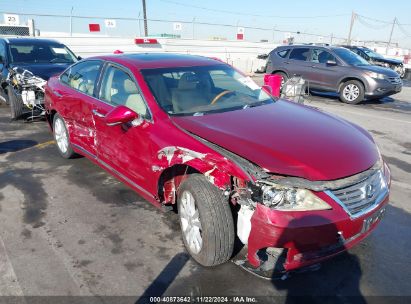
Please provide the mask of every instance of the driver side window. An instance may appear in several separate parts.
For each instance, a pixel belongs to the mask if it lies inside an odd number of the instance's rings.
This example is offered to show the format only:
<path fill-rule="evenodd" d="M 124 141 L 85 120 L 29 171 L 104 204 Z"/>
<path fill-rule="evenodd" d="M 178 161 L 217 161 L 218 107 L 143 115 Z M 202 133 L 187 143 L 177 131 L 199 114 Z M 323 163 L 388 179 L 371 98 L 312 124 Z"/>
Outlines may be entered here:
<path fill-rule="evenodd" d="M 316 63 L 320 63 L 324 64 L 328 62 L 326 61 L 336 61 L 336 59 L 332 54 L 325 50 L 321 49 L 314 49 L 313 48 L 311 61 Z"/>
<path fill-rule="evenodd" d="M 110 65 L 105 71 L 101 86 L 99 95 L 101 100 L 114 106 L 123 105 L 131 109 L 142 117 L 147 118 L 148 114 L 147 106 L 146 105 L 136 83 L 130 75 L 121 69 Z"/>

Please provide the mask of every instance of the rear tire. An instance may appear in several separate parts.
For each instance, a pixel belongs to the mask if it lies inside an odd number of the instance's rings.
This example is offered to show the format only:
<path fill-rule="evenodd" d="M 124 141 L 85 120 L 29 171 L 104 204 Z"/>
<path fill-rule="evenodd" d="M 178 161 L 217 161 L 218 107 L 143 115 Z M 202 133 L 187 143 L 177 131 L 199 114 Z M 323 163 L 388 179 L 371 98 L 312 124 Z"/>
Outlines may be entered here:
<path fill-rule="evenodd" d="M 0 95 L 1 101 L 2 101 L 7 105 L 9 105 L 9 99 L 7 91 L 8 91 L 8 88 L 7 85 L 4 89 L 3 86 L 0 90 Z"/>
<path fill-rule="evenodd" d="M 233 252 L 234 242 L 235 236 L 233 219 L 229 203 L 225 200 L 221 191 L 213 185 L 201 174 L 191 174 L 180 186 L 178 192 L 178 210 L 183 239 L 186 248 L 190 255 L 200 264 L 204 266 L 214 266 L 224 263 L 230 259 Z"/>
<path fill-rule="evenodd" d="M 364 87 L 362 83 L 356 80 L 349 80 L 342 85 L 340 89 L 340 100 L 345 103 L 350 104 L 357 104 L 364 100 L 364 94 L 365 92 Z"/>
<path fill-rule="evenodd" d="M 7 90 L 8 96 L 8 101 L 10 105 L 11 114 L 11 118 L 12 120 L 16 120 L 22 116 L 24 111 L 24 104 L 22 99 L 21 96 L 18 96 L 15 91 L 13 87 L 9 86 Z"/>
<path fill-rule="evenodd" d="M 281 86 L 280 85 L 280 89 L 281 91 L 284 85 L 288 80 L 288 76 L 285 73 L 281 72 L 274 72 L 273 75 L 278 75 L 282 77 Z"/>
<path fill-rule="evenodd" d="M 56 142 L 58 150 L 61 156 L 66 159 L 73 158 L 76 154 L 73 150 L 70 143 L 69 134 L 64 120 L 59 114 L 55 114 L 54 116 L 53 123 L 53 132 L 54 138 Z"/>

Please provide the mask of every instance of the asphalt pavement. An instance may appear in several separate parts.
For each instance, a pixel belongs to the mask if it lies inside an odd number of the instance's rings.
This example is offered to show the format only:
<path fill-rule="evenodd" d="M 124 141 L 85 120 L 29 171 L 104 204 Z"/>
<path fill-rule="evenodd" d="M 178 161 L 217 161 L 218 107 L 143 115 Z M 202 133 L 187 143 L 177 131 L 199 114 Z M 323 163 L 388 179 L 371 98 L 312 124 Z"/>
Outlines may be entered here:
<path fill-rule="evenodd" d="M 316 94 L 307 98 L 305 104 L 343 117 L 362 126 L 373 135 L 392 171 L 391 201 L 384 219 L 373 233 L 359 245 L 348 252 L 324 263 L 318 271 L 295 274 L 285 280 L 263 280 L 245 271 L 231 262 L 212 268 L 204 268 L 188 257 L 183 245 L 176 214 L 157 209 L 115 178 L 85 158 L 66 160 L 59 156 L 46 123 L 42 121 L 27 123 L 22 121 L 10 122 L 7 106 L 0 106 L 0 296 L 37 296 L 23 300 L 27 303 L 48 299 L 40 296 L 76 296 L 78 301 L 101 303 L 115 302 L 134 303 L 150 302 L 150 296 L 242 296 L 255 297 L 260 302 L 290 303 L 291 296 L 301 295 L 310 296 L 314 302 L 322 303 L 336 299 L 326 297 L 337 295 L 343 304 L 348 299 L 393 299 L 374 297 L 410 296 L 396 299 L 411 300 L 411 161 L 411 88 L 407 83 L 402 92 L 392 97 L 357 105 L 342 104 L 336 97 Z M 93 295 L 99 298 L 88 298 Z"/>

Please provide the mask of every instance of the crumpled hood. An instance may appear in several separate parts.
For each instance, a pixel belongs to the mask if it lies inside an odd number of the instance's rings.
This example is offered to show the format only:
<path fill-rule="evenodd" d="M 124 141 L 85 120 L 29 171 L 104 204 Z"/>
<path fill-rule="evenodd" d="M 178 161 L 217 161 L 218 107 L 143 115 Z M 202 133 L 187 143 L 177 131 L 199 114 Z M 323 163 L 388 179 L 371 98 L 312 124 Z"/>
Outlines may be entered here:
<path fill-rule="evenodd" d="M 70 64 L 62 63 L 47 63 L 25 64 L 20 64 L 16 63 L 18 64 L 11 64 L 11 67 L 19 67 L 27 70 L 33 73 L 34 75 L 39 77 L 45 80 L 47 80 L 52 76 L 59 74 L 67 68 Z"/>
<path fill-rule="evenodd" d="M 394 71 L 389 68 L 379 66 L 375 65 L 366 65 L 362 66 L 355 66 L 358 68 L 362 70 L 364 70 L 378 73 L 383 74 L 389 77 L 399 77 L 399 75 Z"/>
<path fill-rule="evenodd" d="M 184 129 L 224 148 L 260 166 L 268 172 L 291 176 L 296 176 L 312 180 L 335 180 L 356 174 L 373 166 L 378 159 L 378 150 L 371 136 L 363 129 L 342 119 L 324 113 L 311 108 L 286 101 L 280 100 L 273 104 L 240 110 L 202 116 L 196 116 L 172 117 L 173 122 Z"/>
<path fill-rule="evenodd" d="M 376 62 L 387 63 L 395 65 L 399 65 L 403 63 L 402 61 L 396 59 L 386 58 L 372 58 L 372 60 Z"/>

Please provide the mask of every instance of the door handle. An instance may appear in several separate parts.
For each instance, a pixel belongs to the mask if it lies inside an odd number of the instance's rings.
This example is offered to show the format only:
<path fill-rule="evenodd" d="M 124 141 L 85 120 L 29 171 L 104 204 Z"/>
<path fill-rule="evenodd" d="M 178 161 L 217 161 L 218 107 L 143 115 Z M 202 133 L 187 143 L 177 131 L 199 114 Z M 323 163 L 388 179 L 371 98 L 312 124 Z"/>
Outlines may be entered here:
<path fill-rule="evenodd" d="M 54 90 L 52 90 L 53 94 L 57 96 L 58 97 L 62 97 L 62 95 L 58 92 Z"/>
<path fill-rule="evenodd" d="M 105 115 L 97 111 L 98 110 L 93 109 L 92 112 L 93 114 L 100 118 L 104 118 L 105 116 Z"/>
<path fill-rule="evenodd" d="M 288 61 L 283 62 L 286 64 L 290 64 L 290 62 Z"/>

